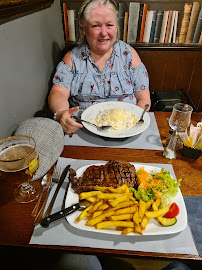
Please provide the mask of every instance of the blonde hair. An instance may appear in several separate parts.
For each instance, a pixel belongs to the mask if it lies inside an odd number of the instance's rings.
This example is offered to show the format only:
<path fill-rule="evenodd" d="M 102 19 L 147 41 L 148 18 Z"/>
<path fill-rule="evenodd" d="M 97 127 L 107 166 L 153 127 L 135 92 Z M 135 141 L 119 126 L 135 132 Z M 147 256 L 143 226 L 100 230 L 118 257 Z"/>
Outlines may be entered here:
<path fill-rule="evenodd" d="M 120 33 L 118 19 L 118 15 L 117 4 L 115 1 L 111 0 L 85 0 L 82 4 L 79 10 L 78 15 L 78 42 L 77 40 L 78 45 L 80 45 L 86 42 L 86 38 L 83 34 L 82 29 L 85 27 L 89 14 L 93 8 L 94 8 L 99 5 L 104 5 L 113 11 L 116 17 L 116 25 L 117 29 L 116 42 L 118 42 L 120 38 Z"/>

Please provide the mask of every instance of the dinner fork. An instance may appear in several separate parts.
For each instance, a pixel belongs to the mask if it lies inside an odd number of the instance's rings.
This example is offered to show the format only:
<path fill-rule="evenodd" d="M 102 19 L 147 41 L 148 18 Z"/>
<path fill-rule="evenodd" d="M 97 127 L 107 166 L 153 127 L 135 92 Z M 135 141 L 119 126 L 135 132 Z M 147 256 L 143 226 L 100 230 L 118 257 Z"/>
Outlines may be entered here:
<path fill-rule="evenodd" d="M 145 107 L 139 120 L 136 125 L 137 126 L 144 124 L 144 120 L 143 117 L 145 113 L 149 106 L 149 104 L 145 104 Z"/>
<path fill-rule="evenodd" d="M 55 167 L 53 172 L 52 177 L 53 182 L 58 182 L 59 178 L 60 180 L 61 172 L 61 168 L 62 167 L 58 166 L 56 167 Z"/>
<path fill-rule="evenodd" d="M 78 116 L 74 116 L 72 117 L 81 123 L 82 122 L 92 125 L 90 126 L 92 126 L 96 127 L 98 131 L 102 131 L 110 129 L 112 126 L 99 126 L 95 124 L 90 122 L 77 117 Z"/>

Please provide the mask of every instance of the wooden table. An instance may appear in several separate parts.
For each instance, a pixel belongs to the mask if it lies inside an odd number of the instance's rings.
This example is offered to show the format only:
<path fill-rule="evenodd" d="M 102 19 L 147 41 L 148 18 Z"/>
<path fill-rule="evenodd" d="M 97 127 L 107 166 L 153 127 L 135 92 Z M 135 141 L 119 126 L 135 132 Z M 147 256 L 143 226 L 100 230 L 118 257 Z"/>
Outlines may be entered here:
<path fill-rule="evenodd" d="M 59 246 L 50 246 L 28 245 L 33 231 L 31 212 L 36 202 L 34 202 L 27 204 L 18 204 L 13 198 L 13 192 L 19 183 L 20 185 L 19 179 L 15 179 L 11 173 L 6 174 L 3 178 L 0 171 L 0 243 L 1 246 L 14 247 L 28 247 L 41 248 L 51 250 L 59 250 L 79 253 L 108 254 L 134 256 L 143 257 L 141 256 L 153 257 L 172 258 L 196 260 L 202 260 L 201 256 L 186 255 L 180 254 L 165 254 L 159 253 L 117 250 L 110 250 L 106 249 L 77 247 Z M 177 159 L 173 160 L 165 159 L 162 155 L 162 151 L 148 150 L 122 149 L 118 149 L 71 146 L 65 146 L 61 156 L 64 157 L 78 159 L 107 160 L 116 159 L 134 162 L 153 163 L 163 163 L 172 164 L 177 178 L 181 178 L 183 179 L 181 187 L 182 194 L 185 196 L 202 196 L 202 156 L 197 160 L 186 159 L 179 150 L 177 153 Z M 162 140 L 170 136 L 169 131 L 169 127 L 166 118 L 170 116 L 170 113 L 162 112 L 155 112 L 155 115 Z M 192 122 L 194 125 L 202 119 L 202 113 L 192 113 Z"/>

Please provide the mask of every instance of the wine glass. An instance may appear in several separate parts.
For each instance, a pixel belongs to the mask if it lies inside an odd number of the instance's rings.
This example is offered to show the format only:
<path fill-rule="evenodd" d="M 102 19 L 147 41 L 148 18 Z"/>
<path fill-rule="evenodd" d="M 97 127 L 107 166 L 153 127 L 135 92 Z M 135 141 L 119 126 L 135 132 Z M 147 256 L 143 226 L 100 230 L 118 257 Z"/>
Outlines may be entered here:
<path fill-rule="evenodd" d="M 189 127 L 191 120 L 191 114 L 193 109 L 190 105 L 181 103 L 174 104 L 171 116 L 169 120 L 169 124 L 170 126 L 174 131 L 169 141 L 168 145 L 166 149 L 163 153 L 164 157 L 171 159 L 176 158 L 176 150 L 177 144 L 180 149 L 180 143 L 179 145 L 178 138 L 179 132 L 187 132 L 187 128 Z"/>
<path fill-rule="evenodd" d="M 193 109 L 190 105 L 181 103 L 174 104 L 171 116 L 169 120 L 169 124 L 172 129 L 177 131 L 178 133 L 181 132 L 187 132 L 187 128 L 189 127 L 191 120 L 191 114 L 193 110 Z"/>
<path fill-rule="evenodd" d="M 39 195 L 41 187 L 39 183 L 35 181 L 31 181 L 34 174 L 38 168 L 39 161 L 39 157 L 34 139 L 28 136 L 20 135 L 16 136 L 12 136 L 7 138 L 0 141 L 0 170 L 4 173 L 10 172 L 17 175 L 23 183 L 17 187 L 14 193 L 14 197 L 17 202 L 23 203 L 27 203 L 32 201 L 36 199 Z"/>

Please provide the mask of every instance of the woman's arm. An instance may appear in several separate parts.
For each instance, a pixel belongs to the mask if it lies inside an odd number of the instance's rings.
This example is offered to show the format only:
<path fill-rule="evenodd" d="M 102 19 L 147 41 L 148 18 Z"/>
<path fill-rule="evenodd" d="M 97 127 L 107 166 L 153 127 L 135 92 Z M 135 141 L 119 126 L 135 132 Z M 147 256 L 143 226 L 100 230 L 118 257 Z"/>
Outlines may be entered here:
<path fill-rule="evenodd" d="M 48 100 L 50 109 L 53 113 L 57 113 L 56 118 L 56 119 L 61 125 L 65 133 L 73 133 L 80 128 L 84 127 L 80 124 L 71 119 L 72 114 L 77 111 L 80 107 L 69 108 L 69 104 L 68 100 L 70 96 L 70 92 L 66 87 L 54 84 L 51 90 Z"/>
<path fill-rule="evenodd" d="M 145 105 L 145 104 L 149 104 L 149 106 L 147 110 L 148 112 L 149 110 L 151 105 L 150 94 L 149 87 L 148 89 L 138 92 L 135 93 L 135 96 L 137 100 L 137 106 L 138 106 L 144 109 Z"/>
<path fill-rule="evenodd" d="M 148 112 L 149 110 L 151 105 L 150 94 L 149 88 L 147 89 L 139 92 L 135 92 L 135 96 L 137 100 L 137 106 L 142 107 L 140 108 L 144 108 L 145 104 L 149 104 L 149 106 L 147 110 Z M 135 49 L 131 47 L 132 55 L 132 64 L 133 68 L 135 68 L 141 64 L 141 60 L 139 56 L 135 50 Z"/>
<path fill-rule="evenodd" d="M 56 119 L 61 125 L 65 133 L 73 133 L 80 128 L 84 127 L 80 124 L 71 119 L 72 114 L 77 111 L 80 107 L 69 108 L 69 99 L 71 94 L 70 90 L 63 86 L 58 85 L 54 84 L 51 89 L 48 99 L 49 105 L 50 110 L 54 113 L 58 113 L 56 115 Z M 72 62 L 71 51 L 70 51 L 63 57 L 63 62 L 69 66 L 72 67 Z"/>

